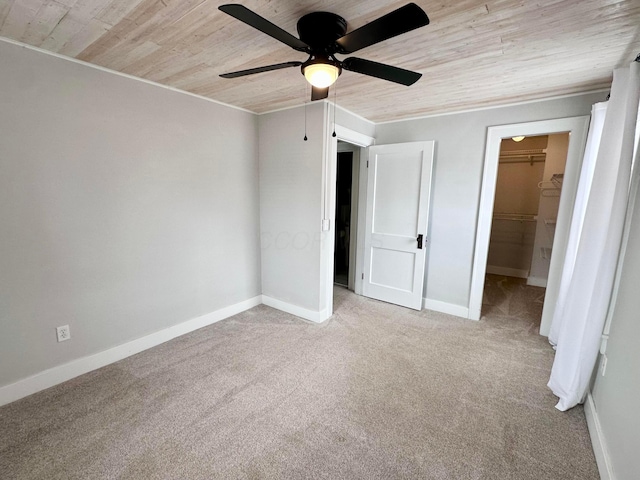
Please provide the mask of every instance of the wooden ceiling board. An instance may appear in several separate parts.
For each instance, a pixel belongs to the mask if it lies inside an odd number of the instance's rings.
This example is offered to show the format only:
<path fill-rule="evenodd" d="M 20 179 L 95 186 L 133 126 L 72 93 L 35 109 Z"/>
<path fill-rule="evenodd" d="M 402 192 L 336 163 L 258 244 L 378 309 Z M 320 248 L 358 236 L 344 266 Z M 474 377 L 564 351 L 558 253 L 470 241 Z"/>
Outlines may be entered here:
<path fill-rule="evenodd" d="M 345 71 L 337 82 L 337 104 L 375 122 L 477 108 L 608 88 L 614 68 L 628 64 L 640 51 L 640 0 L 544 0 L 533 2 L 523 0 L 447 1 L 417 0 L 429 16 L 432 24 L 359 51 L 352 55 L 424 73 L 422 78 L 411 88 Z M 221 79 L 218 74 L 293 60 L 304 61 L 306 56 L 217 10 L 226 1 L 206 0 L 0 0 L 0 36 L 24 43 L 260 113 L 303 104 L 309 98 L 309 87 L 297 67 L 233 79 Z M 296 22 L 302 15 L 315 11 L 331 11 L 346 18 L 350 31 L 404 5 L 407 1 L 353 0 L 336 1 L 248 0 L 239 2 L 297 37 Z"/>

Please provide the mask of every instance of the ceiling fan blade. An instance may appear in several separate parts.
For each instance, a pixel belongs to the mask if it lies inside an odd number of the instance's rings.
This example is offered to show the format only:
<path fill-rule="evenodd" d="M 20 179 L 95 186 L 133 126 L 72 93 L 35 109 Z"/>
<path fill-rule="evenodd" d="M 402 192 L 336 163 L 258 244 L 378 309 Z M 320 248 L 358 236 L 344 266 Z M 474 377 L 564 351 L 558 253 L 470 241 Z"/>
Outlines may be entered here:
<path fill-rule="evenodd" d="M 408 86 L 412 85 L 421 78 L 422 74 L 415 72 L 372 61 L 353 57 L 345 59 L 342 63 L 342 68 L 350 71 L 375 77 Z"/>
<path fill-rule="evenodd" d="M 296 50 L 305 52 L 309 50 L 309 46 L 305 43 L 269 21 L 250 10 L 242 5 L 236 4 L 226 4 L 219 6 L 219 10 L 241 21 L 274 38 Z"/>
<path fill-rule="evenodd" d="M 324 88 L 320 88 L 313 86 L 312 85 L 312 90 L 311 101 L 321 100 L 326 98 L 328 97 L 329 87 Z"/>
<path fill-rule="evenodd" d="M 366 47 L 429 24 L 429 19 L 424 11 L 414 3 L 410 3 L 379 18 L 353 31 L 338 39 L 336 42 L 340 49 L 339 52 L 345 54 L 352 53 Z"/>
<path fill-rule="evenodd" d="M 266 66 L 243 70 L 224 74 L 221 74 L 220 77 L 225 78 L 235 78 L 269 71 L 291 67 L 301 66 L 303 62 L 293 61 L 292 62 L 288 62 Z"/>

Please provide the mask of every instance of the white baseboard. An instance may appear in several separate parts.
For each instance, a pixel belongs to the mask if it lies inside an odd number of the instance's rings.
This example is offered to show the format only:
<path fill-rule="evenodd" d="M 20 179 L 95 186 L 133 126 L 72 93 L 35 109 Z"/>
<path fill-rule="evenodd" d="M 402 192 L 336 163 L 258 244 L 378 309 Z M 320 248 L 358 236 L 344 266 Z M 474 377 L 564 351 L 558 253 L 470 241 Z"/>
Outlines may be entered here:
<path fill-rule="evenodd" d="M 530 276 L 528 277 L 527 278 L 527 285 L 546 288 L 547 286 L 547 278 L 543 278 Z"/>
<path fill-rule="evenodd" d="M 461 317 L 467 319 L 469 318 L 469 308 L 436 300 L 429 299 L 427 298 L 423 298 L 423 307 L 427 309 L 456 316 Z"/>
<path fill-rule="evenodd" d="M 487 265 L 486 269 L 486 273 L 493 274 L 513 277 L 520 278 L 528 278 L 529 274 L 529 270 L 524 270 L 497 266 Z"/>
<path fill-rule="evenodd" d="M 262 297 L 262 303 L 268 306 L 316 323 L 321 323 L 327 319 L 327 311 L 315 311 L 304 308 L 264 295 Z"/>
<path fill-rule="evenodd" d="M 601 480 L 615 480 L 614 474 L 611 461 L 603 434 L 593 398 L 590 392 L 584 404 L 584 409 L 591 440 L 599 471 Z"/>
<path fill-rule="evenodd" d="M 178 337 L 242 312 L 262 303 L 262 295 L 244 301 L 184 322 L 98 353 L 57 366 L 0 388 L 0 406 L 4 405 L 37 392 L 51 387 L 76 377 L 120 360 Z"/>

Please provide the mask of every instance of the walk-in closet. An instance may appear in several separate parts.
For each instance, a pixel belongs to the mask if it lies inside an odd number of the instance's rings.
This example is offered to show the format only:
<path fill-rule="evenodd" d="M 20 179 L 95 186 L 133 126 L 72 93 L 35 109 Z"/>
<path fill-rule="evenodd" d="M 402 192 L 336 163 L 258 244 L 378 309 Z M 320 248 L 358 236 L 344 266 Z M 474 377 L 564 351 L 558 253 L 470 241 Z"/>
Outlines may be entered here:
<path fill-rule="evenodd" d="M 546 287 L 556 226 L 556 221 L 561 195 L 569 138 L 567 133 L 502 139 L 500 153 L 490 241 L 487 265 L 487 284 L 498 284 L 503 285 L 507 282 L 516 285 Z"/>

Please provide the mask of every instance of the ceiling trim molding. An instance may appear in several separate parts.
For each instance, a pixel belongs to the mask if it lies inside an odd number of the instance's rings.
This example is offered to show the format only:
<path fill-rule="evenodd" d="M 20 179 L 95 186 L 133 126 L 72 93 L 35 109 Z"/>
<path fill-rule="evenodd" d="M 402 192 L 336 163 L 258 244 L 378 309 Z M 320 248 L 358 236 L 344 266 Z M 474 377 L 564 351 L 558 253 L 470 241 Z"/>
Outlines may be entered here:
<path fill-rule="evenodd" d="M 337 108 L 355 117 L 372 125 L 377 125 L 377 123 L 364 117 L 345 108 L 337 104 Z"/>
<path fill-rule="evenodd" d="M 257 114 L 259 115 L 265 115 L 269 114 L 283 111 L 298 108 L 303 108 L 311 102 L 300 105 L 296 105 L 285 107 L 280 108 L 263 112 Z M 337 108 L 363 121 L 375 126 L 377 123 L 364 117 L 341 106 L 337 104 Z M 327 99 L 323 99 L 321 100 L 312 102 L 315 104 L 320 103 L 327 103 L 330 107 L 335 104 Z"/>
<path fill-rule="evenodd" d="M 0 42 L 11 44 L 37 52 L 95 69 L 101 71 L 129 79 L 134 80 L 171 91 L 193 97 L 226 107 L 255 115 L 257 115 L 256 112 L 206 97 L 183 90 L 124 73 L 120 72 L 104 67 L 80 60 L 26 44 L 22 42 L 0 36 Z"/>
<path fill-rule="evenodd" d="M 469 109 L 448 112 L 444 112 L 393 120 L 377 122 L 374 124 L 379 125 L 419 120 L 424 119 L 452 115 L 469 113 L 500 108 L 505 108 L 518 106 L 527 104 L 538 103 L 548 101 L 552 101 L 572 97 L 592 94 L 609 92 L 611 88 L 600 88 L 598 89 L 586 91 L 541 98 L 503 104 L 480 107 Z"/>
<path fill-rule="evenodd" d="M 486 106 L 469 109 L 437 113 L 386 121 L 376 122 L 372 121 L 337 104 L 337 108 L 372 125 L 380 125 L 425 119 L 450 115 L 462 114 L 501 108 L 506 108 L 529 104 L 551 101 L 578 96 L 601 93 L 608 93 L 611 88 L 601 88 L 597 89 L 554 96 L 495 105 Z M 263 115 L 299 108 L 304 108 L 306 104 L 284 107 L 256 114 Z M 334 104 L 327 99 L 323 99 L 312 103 L 326 103 L 331 106 Z"/>
<path fill-rule="evenodd" d="M 303 108 L 306 104 L 289 106 L 260 113 L 176 88 L 138 77 L 53 52 L 5 37 L 0 36 L 0 42 L 11 44 L 30 50 L 115 75 L 148 84 L 157 87 L 203 100 L 222 106 L 258 116 L 299 108 Z M 505 108 L 522 105 L 592 94 L 610 92 L 608 87 L 586 91 L 509 103 L 448 112 L 429 114 L 386 121 L 375 122 L 366 118 L 339 105 L 336 107 L 355 117 L 372 125 L 381 125 L 432 118 L 437 117 L 475 112 L 500 108 Z M 327 98 L 314 103 L 322 102 L 333 105 Z"/>
<path fill-rule="evenodd" d="M 258 116 L 266 115 L 283 111 L 290 110 L 298 108 L 304 108 L 304 107 L 309 104 L 305 103 L 304 104 L 290 105 L 292 106 L 283 107 L 263 112 L 257 113 Z M 324 99 L 323 100 L 315 101 L 314 100 L 313 104 L 317 104 L 328 103 L 328 101 Z"/>

